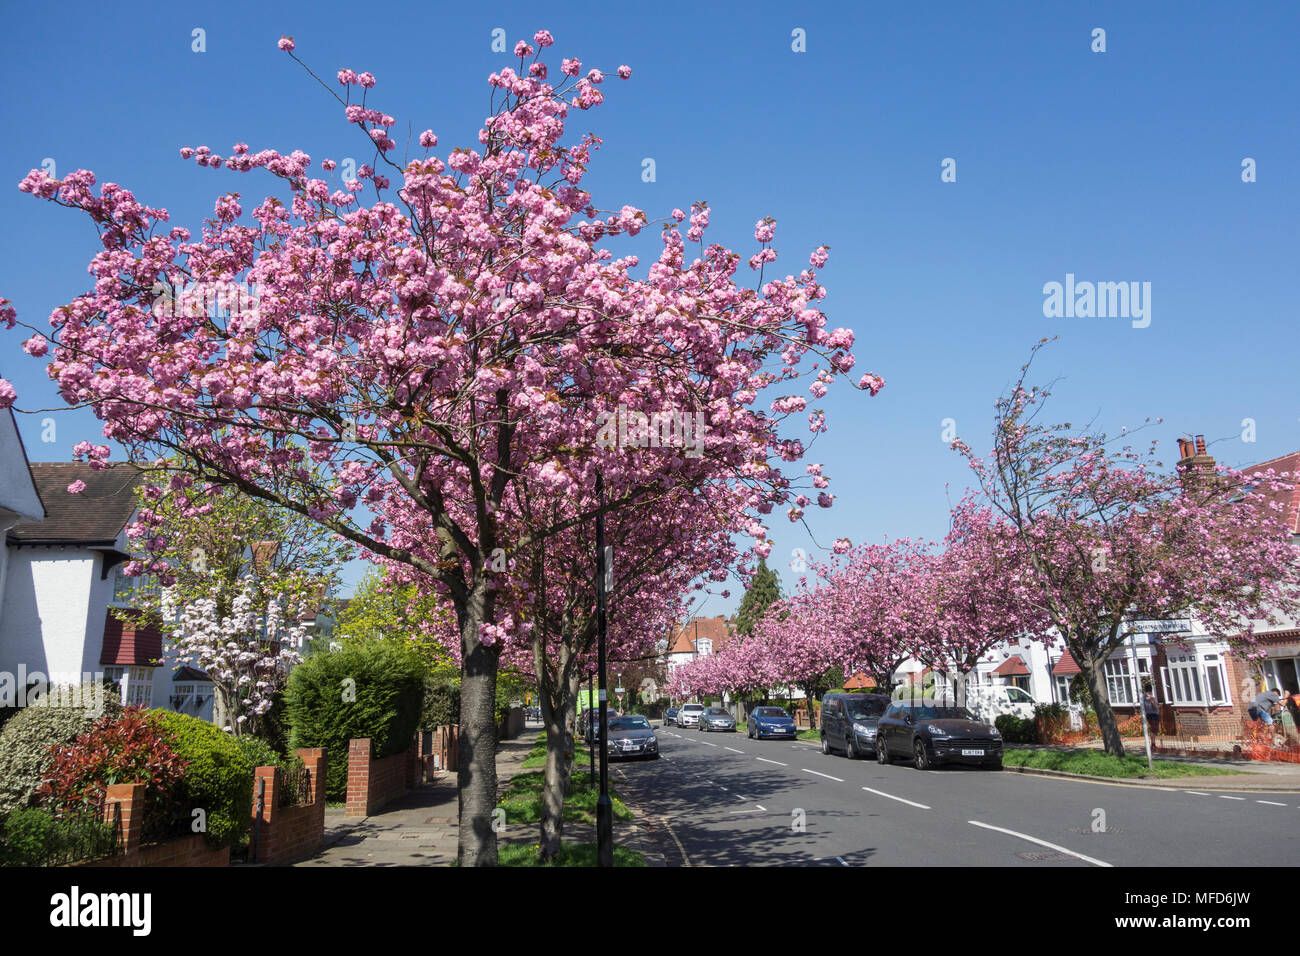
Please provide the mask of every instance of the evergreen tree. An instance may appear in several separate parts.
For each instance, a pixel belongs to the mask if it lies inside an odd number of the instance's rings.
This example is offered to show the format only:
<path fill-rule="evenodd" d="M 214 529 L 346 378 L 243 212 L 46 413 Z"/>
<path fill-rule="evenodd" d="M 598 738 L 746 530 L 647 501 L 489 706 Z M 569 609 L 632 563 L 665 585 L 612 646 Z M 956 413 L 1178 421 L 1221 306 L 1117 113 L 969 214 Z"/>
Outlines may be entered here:
<path fill-rule="evenodd" d="M 780 582 L 777 574 L 766 566 L 765 560 L 761 559 L 752 577 L 739 609 L 736 628 L 739 633 L 748 636 L 752 635 L 754 626 L 763 616 L 770 605 L 781 598 Z"/>

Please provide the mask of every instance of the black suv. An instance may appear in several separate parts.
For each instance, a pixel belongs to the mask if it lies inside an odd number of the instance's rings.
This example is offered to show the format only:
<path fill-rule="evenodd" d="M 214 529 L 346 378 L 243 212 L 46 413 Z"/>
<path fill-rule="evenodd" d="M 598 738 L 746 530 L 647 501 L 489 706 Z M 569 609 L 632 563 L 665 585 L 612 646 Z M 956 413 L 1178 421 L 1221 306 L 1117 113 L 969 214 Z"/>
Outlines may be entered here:
<path fill-rule="evenodd" d="M 874 754 L 876 745 L 877 723 L 890 704 L 890 697 L 880 694 L 835 693 L 825 695 L 821 700 L 820 735 L 822 752 L 827 755 L 833 750 L 842 750 L 849 759 Z"/>
<path fill-rule="evenodd" d="M 920 703 L 896 701 L 879 720 L 876 742 L 877 760 L 884 765 L 896 757 L 910 757 L 917 769 L 925 770 L 947 762 L 975 764 L 991 769 L 1002 769 L 1003 742 L 996 728 L 975 718 L 967 709 L 930 702 Z"/>

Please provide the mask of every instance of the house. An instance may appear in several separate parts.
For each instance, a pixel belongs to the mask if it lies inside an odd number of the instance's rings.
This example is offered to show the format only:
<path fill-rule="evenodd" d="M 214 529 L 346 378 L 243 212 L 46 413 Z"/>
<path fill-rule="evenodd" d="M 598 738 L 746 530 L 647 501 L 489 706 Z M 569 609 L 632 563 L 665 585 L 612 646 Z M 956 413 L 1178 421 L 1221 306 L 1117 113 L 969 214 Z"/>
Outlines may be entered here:
<path fill-rule="evenodd" d="M 162 632 L 131 615 L 128 600 L 139 581 L 122 573 L 129 558 L 126 530 L 136 511 L 135 490 L 143 475 L 133 465 L 117 464 L 96 472 L 86 463 L 25 463 L 24 467 L 44 507 L 44 517 L 12 523 L 5 534 L 3 591 L 0 601 L 0 672 L 25 676 L 17 683 L 63 685 L 107 678 L 118 683 L 125 703 L 173 709 L 211 720 L 213 689 L 205 674 L 191 668 L 180 668 L 164 654 Z M 11 494 L 11 475 L 6 471 L 0 500 Z M 80 480 L 86 486 L 80 494 L 69 493 L 67 487 Z"/>
<path fill-rule="evenodd" d="M 702 657 L 720 650 L 734 638 L 734 617 L 728 620 L 719 615 L 711 618 L 693 617 L 684 624 L 671 626 L 668 631 L 666 657 L 669 675 L 677 667 L 698 657 Z"/>
<path fill-rule="evenodd" d="M 0 536 L 7 535 L 9 529 L 18 524 L 42 521 L 45 517 L 45 509 L 30 470 L 24 446 L 11 408 L 0 411 Z M 8 547 L 0 547 L 0 620 L 3 619 L 9 551 Z"/>
<path fill-rule="evenodd" d="M 1137 714 L 1142 686 L 1151 683 L 1161 710 L 1161 729 L 1176 735 L 1226 739 L 1240 737 L 1252 699 L 1264 685 L 1281 687 L 1286 694 L 1300 692 L 1300 621 L 1283 620 L 1279 625 L 1256 621 L 1256 652 L 1263 654 L 1261 660 L 1248 661 L 1244 653 L 1234 652 L 1224 636 L 1209 634 L 1195 618 L 1184 621 L 1149 622 L 1149 632 L 1139 626 L 1129 641 L 1103 664 L 1108 696 L 1120 721 Z M 1016 683 L 1041 702 L 1069 702 L 1069 684 L 1082 670 L 1059 639 L 1048 645 L 1023 641 L 994 649 L 978 667 L 981 682 Z M 1300 481 L 1272 496 L 1283 510 L 1294 541 L 1300 547 Z M 1207 452 L 1203 435 L 1191 440 L 1180 440 L 1180 466 L 1187 468 L 1214 468 L 1215 460 Z M 1299 451 L 1246 468 L 1245 473 L 1271 470 L 1278 474 L 1300 475 Z"/>

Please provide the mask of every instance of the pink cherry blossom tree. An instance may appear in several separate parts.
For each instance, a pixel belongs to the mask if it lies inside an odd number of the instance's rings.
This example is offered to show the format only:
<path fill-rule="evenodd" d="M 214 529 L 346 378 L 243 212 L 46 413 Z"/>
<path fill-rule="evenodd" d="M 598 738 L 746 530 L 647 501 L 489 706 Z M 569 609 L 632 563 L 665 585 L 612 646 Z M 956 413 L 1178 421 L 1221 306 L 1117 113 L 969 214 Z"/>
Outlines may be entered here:
<path fill-rule="evenodd" d="M 793 521 L 808 501 L 778 467 L 803 459 L 804 440 L 780 435 L 780 422 L 806 412 L 811 440 L 826 428 L 824 414 L 800 394 L 780 394 L 764 409 L 754 407 L 760 393 L 791 384 L 815 357 L 814 400 L 855 366 L 852 331 L 825 328 L 822 247 L 796 272 L 773 277 L 773 223 L 761 219 L 747 263 L 757 282 L 737 278 L 743 255 L 703 241 L 711 210 L 700 202 L 663 220 L 658 252 L 643 270 L 639 255 L 614 256 L 603 240 L 651 227 L 647 214 L 629 205 L 603 212 L 582 185 L 600 138 L 564 139 L 568 114 L 601 104 L 607 75 L 567 57 L 553 78 L 542 53 L 554 40 L 543 30 L 515 47 L 519 64 L 490 75 L 491 106 L 474 146 L 435 156 L 438 137 L 426 129 L 413 158 L 398 164 L 397 119 L 375 107 L 373 74 L 339 70 L 338 106 L 374 155 L 351 180 L 330 183 L 336 164 L 239 143 L 224 157 L 204 145 L 181 152 L 203 168 L 271 174 L 279 190 L 246 210 L 239 193 L 223 194 L 197 236 L 121 186 L 79 169 L 58 180 L 34 169 L 19 188 L 91 216 L 103 246 L 90 263 L 94 288 L 53 312 L 49 337 L 35 329 L 27 353 L 53 356 L 48 369 L 68 404 L 90 406 L 103 421 L 103 432 L 139 463 L 176 455 L 201 482 L 226 485 L 309 517 L 381 560 L 409 566 L 454 606 L 462 677 L 459 857 L 462 865 L 495 864 L 495 686 L 502 651 L 527 638 L 523 622 L 503 608 L 494 564 L 588 521 L 672 491 L 728 483 L 746 489 L 735 530 L 752 536 L 760 556 L 771 551 L 759 516 L 794 497 Z M 519 512 L 520 491 L 584 502 L 538 525 L 527 525 Z M 599 471 L 612 491 L 602 506 L 592 506 L 590 492 Z M 853 385 L 875 394 L 883 380 L 866 374 Z M 0 380 L 0 403 L 13 403 L 13 389 Z M 7 304 L 0 321 L 15 323 Z"/>
<path fill-rule="evenodd" d="M 1014 387 L 997 402 L 993 441 L 988 459 L 979 457 L 961 440 L 953 444 L 969 461 L 986 502 L 1014 529 L 1022 564 L 1019 584 L 1064 642 L 1086 676 L 1108 754 L 1124 753 L 1104 678 L 1104 661 L 1126 640 L 1126 620 L 1193 616 L 1211 633 L 1247 651 L 1254 642 L 1255 624 L 1300 612 L 1300 565 L 1276 498 L 1288 478 L 1270 473 L 1249 476 L 1205 461 L 1167 471 L 1156 458 L 1154 442 L 1144 454 L 1116 444 L 1100 432 L 1037 422 L 1048 392 L 1025 384 L 1028 363 Z"/>

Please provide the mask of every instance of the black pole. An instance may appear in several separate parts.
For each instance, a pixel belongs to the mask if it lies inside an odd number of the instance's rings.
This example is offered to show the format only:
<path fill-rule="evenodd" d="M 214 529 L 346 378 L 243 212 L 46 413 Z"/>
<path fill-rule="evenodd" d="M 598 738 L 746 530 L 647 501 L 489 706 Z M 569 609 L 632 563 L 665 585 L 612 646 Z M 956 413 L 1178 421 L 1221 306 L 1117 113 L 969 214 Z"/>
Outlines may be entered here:
<path fill-rule="evenodd" d="M 589 674 L 588 705 L 589 728 L 586 734 L 589 746 L 589 760 L 590 782 L 593 789 L 597 784 L 596 758 L 594 748 L 595 735 L 594 729 L 589 727 L 594 698 L 594 671 Z"/>
<path fill-rule="evenodd" d="M 600 790 L 596 811 L 598 867 L 613 867 L 612 806 L 608 791 L 608 742 L 607 719 L 606 652 L 605 542 L 603 513 L 598 512 L 596 520 L 598 657 L 599 781 Z M 603 507 L 603 477 L 598 469 L 596 475 L 596 491 L 598 507 Z"/>

